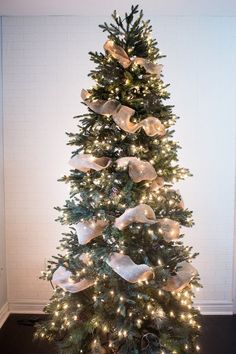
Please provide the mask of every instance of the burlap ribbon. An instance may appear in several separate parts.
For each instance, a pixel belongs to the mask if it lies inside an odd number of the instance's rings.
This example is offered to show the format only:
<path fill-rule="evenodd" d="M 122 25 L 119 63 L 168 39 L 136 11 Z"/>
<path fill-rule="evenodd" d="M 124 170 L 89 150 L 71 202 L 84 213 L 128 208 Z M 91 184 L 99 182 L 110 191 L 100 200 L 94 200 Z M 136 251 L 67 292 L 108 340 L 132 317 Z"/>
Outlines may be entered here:
<path fill-rule="evenodd" d="M 158 230 L 161 235 L 164 239 L 165 241 L 169 242 L 174 241 L 177 239 L 178 239 L 180 232 L 180 226 L 178 222 L 168 218 L 164 218 L 162 219 L 158 219 L 157 222 L 158 226 Z"/>
<path fill-rule="evenodd" d="M 157 174 L 154 168 L 149 162 L 142 160 L 139 159 L 135 157 L 121 157 L 123 158 L 119 158 L 116 162 L 118 168 L 124 168 L 128 167 L 128 170 L 130 178 L 136 183 L 138 183 L 144 180 L 151 181 L 155 180 L 157 178 Z"/>
<path fill-rule="evenodd" d="M 138 265 L 132 261 L 132 260 L 129 256 L 118 253 L 114 252 L 116 253 L 112 253 L 107 261 L 107 264 L 119 275 L 124 279 L 130 283 L 134 283 L 147 280 L 151 277 L 153 277 L 153 272 L 151 268 L 145 264 L 142 264 Z"/>
<path fill-rule="evenodd" d="M 115 59 L 122 65 L 125 69 L 129 67 L 132 63 L 138 65 L 143 66 L 147 73 L 154 75 L 156 75 L 159 80 L 161 73 L 163 66 L 164 65 L 152 63 L 150 60 L 143 58 L 137 57 L 133 59 L 130 59 L 128 55 L 122 47 L 116 44 L 115 43 L 115 42 L 111 40 L 107 40 L 104 45 L 104 49 Z"/>
<path fill-rule="evenodd" d="M 121 253 L 115 253 L 117 252 L 111 254 L 106 262 L 114 271 L 124 279 L 129 282 L 134 283 L 147 280 L 154 276 L 154 274 L 151 268 L 145 264 L 138 265 L 132 261 L 130 257 Z M 54 284 L 60 287 L 64 290 L 72 293 L 76 293 L 84 290 L 94 285 L 95 280 L 88 279 L 84 278 L 77 282 L 72 279 L 72 272 L 69 271 L 64 267 L 60 265 L 53 275 L 52 280 Z M 178 292 L 182 290 L 189 285 L 190 281 L 198 274 L 197 270 L 188 262 L 181 262 L 179 272 L 178 270 L 176 274 L 168 278 L 165 284 L 162 289 L 169 292 L 174 291 Z M 80 258 L 87 265 L 90 260 L 88 256 L 83 257 L 81 254 Z"/>
<path fill-rule="evenodd" d="M 157 191 L 161 188 L 163 187 L 164 183 L 164 178 L 158 176 L 156 179 L 154 179 L 150 186 L 150 190 L 153 191 Z"/>
<path fill-rule="evenodd" d="M 118 101 L 114 100 L 89 100 L 90 94 L 84 88 L 81 92 L 81 97 L 88 107 L 96 113 L 103 115 L 111 116 L 115 122 L 120 128 L 126 132 L 131 133 L 135 133 L 141 128 L 143 128 L 146 134 L 151 137 L 156 136 L 161 136 L 165 135 L 166 131 L 164 126 L 158 118 L 150 116 L 142 120 L 138 123 L 133 123 L 130 121 L 131 117 L 135 114 L 135 110 L 127 106 L 121 105 Z"/>
<path fill-rule="evenodd" d="M 75 227 L 78 239 L 79 244 L 84 245 L 88 243 L 93 239 L 101 235 L 103 231 L 107 224 L 107 222 L 102 220 L 97 220 L 99 221 L 89 221 L 76 223 L 74 227 Z"/>
<path fill-rule="evenodd" d="M 149 162 L 139 159 L 135 157 L 123 157 L 116 160 L 117 166 L 119 168 L 128 168 L 129 175 L 132 180 L 136 183 L 138 183 L 144 180 L 151 181 L 159 182 L 156 172 L 154 168 Z M 76 169 L 83 172 L 87 172 L 90 170 L 100 171 L 108 167 L 111 163 L 111 159 L 104 157 L 97 158 L 89 154 L 76 154 L 69 162 L 69 164 Z"/>
<path fill-rule="evenodd" d="M 107 157 L 105 157 L 97 158 L 89 154 L 77 154 L 70 159 L 69 164 L 74 168 L 79 170 L 83 172 L 87 172 L 92 169 L 92 170 L 99 171 L 106 168 L 110 165 L 111 161 L 112 160 Z"/>
<path fill-rule="evenodd" d="M 174 275 L 168 278 L 163 290 L 170 291 L 176 291 L 178 292 L 182 290 L 187 286 L 188 286 L 190 282 L 193 278 L 195 276 L 198 274 L 197 270 L 189 263 L 185 261 L 179 264 L 180 268 L 177 272 L 176 275 Z"/>
<path fill-rule="evenodd" d="M 138 265 L 133 262 L 130 257 L 119 253 L 112 253 L 109 258 L 106 262 L 112 269 L 124 279 L 129 282 L 134 283 L 147 280 L 154 274 L 150 267 L 145 264 Z M 90 279 L 83 278 L 77 282 L 72 279 L 73 274 L 63 266 L 59 266 L 53 274 L 52 280 L 55 285 L 60 287 L 65 291 L 72 293 L 76 293 L 84 290 L 94 285 L 95 281 Z M 91 263 L 91 258 L 85 253 L 79 257 L 81 261 L 87 265 Z"/>
<path fill-rule="evenodd" d="M 59 266 L 55 272 L 53 273 L 52 282 L 64 290 L 69 292 L 72 293 L 76 293 L 84 290 L 93 285 L 95 281 L 90 279 L 83 278 L 77 282 L 72 279 L 72 272 L 71 272 L 64 267 L 63 266 Z M 88 265 L 90 261 L 90 259 L 87 254 L 84 253 L 79 257 L 82 262 L 86 265 Z"/>
<path fill-rule="evenodd" d="M 138 223 L 153 224 L 157 222 L 155 214 L 153 210 L 149 205 L 145 204 L 141 204 L 133 208 L 126 209 L 125 211 L 120 217 L 116 218 L 114 226 L 120 230 L 121 230 L 128 226 L 129 224 L 134 223 Z"/>

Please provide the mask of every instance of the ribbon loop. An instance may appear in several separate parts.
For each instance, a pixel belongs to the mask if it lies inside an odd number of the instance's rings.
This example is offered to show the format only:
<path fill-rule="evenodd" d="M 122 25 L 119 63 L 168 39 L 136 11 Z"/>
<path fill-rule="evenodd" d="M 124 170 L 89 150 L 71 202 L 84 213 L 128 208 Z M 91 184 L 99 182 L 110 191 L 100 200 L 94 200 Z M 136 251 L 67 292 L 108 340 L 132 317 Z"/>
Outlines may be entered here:
<path fill-rule="evenodd" d="M 100 171 L 106 168 L 111 164 L 111 160 L 107 157 L 103 157 L 97 158 L 89 154 L 77 154 L 70 159 L 69 163 L 73 168 L 78 169 L 78 170 L 83 172 L 87 172 L 90 170 Z"/>
<path fill-rule="evenodd" d="M 116 161 L 118 167 L 127 167 L 128 165 L 129 174 L 130 178 L 136 183 L 138 183 L 144 180 L 150 180 L 150 181 L 154 180 L 157 176 L 157 174 L 154 168 L 149 162 L 142 160 L 139 159 L 135 157 L 122 157 L 124 158 L 120 158 Z"/>
<path fill-rule="evenodd" d="M 107 222 L 102 220 L 97 220 L 99 221 L 94 221 L 80 222 L 75 225 L 75 227 L 78 239 L 79 244 L 84 245 L 88 243 L 95 238 L 101 235 L 104 229 L 107 225 Z"/>
<path fill-rule="evenodd" d="M 104 45 L 104 49 L 115 59 L 122 65 L 125 69 L 129 67 L 132 63 L 144 67 L 144 68 L 148 74 L 155 75 L 159 80 L 163 66 L 162 64 L 158 64 L 152 63 L 149 59 L 137 57 L 133 59 L 130 59 L 128 55 L 122 47 L 116 44 L 115 43 L 115 42 L 111 40 L 107 40 Z"/>
<path fill-rule="evenodd" d="M 127 68 L 131 65 L 132 61 L 129 58 L 129 57 L 125 51 L 122 47 L 115 44 L 114 41 L 110 40 L 107 40 L 104 45 L 104 49 L 115 59 L 125 68 Z"/>
<path fill-rule="evenodd" d="M 162 218 L 164 219 L 159 219 L 157 220 L 158 226 L 158 230 L 159 232 L 166 242 L 169 242 L 174 241 L 177 239 L 178 239 L 180 232 L 180 225 L 177 221 L 167 218 Z"/>
<path fill-rule="evenodd" d="M 135 113 L 135 110 L 125 105 L 121 105 L 118 101 L 114 100 L 98 100 L 90 101 L 89 99 L 91 95 L 87 91 L 83 89 L 81 92 L 81 97 L 88 107 L 96 113 L 98 114 L 112 116 L 114 121 L 120 128 L 126 132 L 131 133 L 131 134 L 136 132 L 140 129 L 143 128 L 146 134 L 147 135 L 152 137 L 157 136 L 161 136 L 165 135 L 166 131 L 164 126 L 158 118 L 150 116 L 142 120 L 138 123 L 132 123 L 130 120 Z"/>
<path fill-rule="evenodd" d="M 195 267 L 193 267 L 190 263 L 185 261 L 179 264 L 180 268 L 181 269 L 175 273 L 177 274 L 168 278 L 166 283 L 163 288 L 163 290 L 170 291 L 176 291 L 178 292 L 184 289 L 190 282 L 198 273 Z"/>
<path fill-rule="evenodd" d="M 111 254 L 108 260 L 107 259 L 107 264 L 119 275 L 124 279 L 129 282 L 132 283 L 140 282 L 141 281 L 145 281 L 154 276 L 154 274 L 151 268 L 145 264 L 142 264 L 138 265 L 132 261 L 132 260 L 129 256 L 118 253 L 114 252 L 116 253 Z"/>
<path fill-rule="evenodd" d="M 54 284 L 58 286 L 64 290 L 65 291 L 67 291 L 71 293 L 76 293 L 82 291 L 86 289 L 94 284 L 94 280 L 92 280 L 84 278 L 80 280 L 77 282 L 72 279 L 73 274 L 63 266 L 59 266 L 55 272 L 53 274 L 52 280 Z"/>
<path fill-rule="evenodd" d="M 153 210 L 149 205 L 145 204 L 141 204 L 133 208 L 126 209 L 125 211 L 120 217 L 116 218 L 114 226 L 120 230 L 124 229 L 127 226 L 132 223 L 140 223 L 153 224 L 157 222 L 155 214 Z"/>

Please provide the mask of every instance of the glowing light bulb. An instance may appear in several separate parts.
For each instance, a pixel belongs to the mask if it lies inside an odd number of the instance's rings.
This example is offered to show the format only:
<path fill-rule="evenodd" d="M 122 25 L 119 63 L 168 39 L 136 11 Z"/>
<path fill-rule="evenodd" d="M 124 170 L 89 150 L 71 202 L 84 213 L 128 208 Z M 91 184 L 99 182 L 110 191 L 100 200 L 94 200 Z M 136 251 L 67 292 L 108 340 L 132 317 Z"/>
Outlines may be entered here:
<path fill-rule="evenodd" d="M 108 331 L 108 327 L 106 325 L 103 327 L 103 331 L 106 332 Z"/>

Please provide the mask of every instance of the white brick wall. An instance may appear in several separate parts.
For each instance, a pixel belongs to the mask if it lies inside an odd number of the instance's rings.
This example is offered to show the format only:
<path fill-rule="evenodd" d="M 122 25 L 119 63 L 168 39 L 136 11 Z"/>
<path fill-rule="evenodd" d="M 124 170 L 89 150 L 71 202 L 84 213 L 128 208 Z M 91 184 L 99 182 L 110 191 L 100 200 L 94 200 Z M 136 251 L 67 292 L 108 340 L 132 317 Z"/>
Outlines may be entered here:
<path fill-rule="evenodd" d="M 63 228 L 53 220 L 57 215 L 52 206 L 63 204 L 68 192 L 64 185 L 56 182 L 57 177 L 68 171 L 67 161 L 71 151 L 66 145 L 65 131 L 76 131 L 76 122 L 71 118 L 85 109 L 80 104 L 80 91 L 82 87 L 89 87 L 90 83 L 87 74 L 92 65 L 88 60 L 87 51 L 92 50 L 101 50 L 105 37 L 96 26 L 104 20 L 98 17 L 46 17 L 4 17 L 3 23 L 4 110 L 5 128 L 5 163 L 6 219 L 8 281 L 8 294 L 10 303 L 31 302 L 41 302 L 48 299 L 51 292 L 49 285 L 37 279 L 44 264 L 44 260 L 54 253 Z M 154 35 L 158 37 L 160 47 L 168 56 L 164 61 L 164 72 L 166 81 L 171 83 L 172 102 L 176 105 L 175 112 L 183 118 L 178 122 L 176 137 L 182 143 L 181 161 L 194 172 L 194 177 L 181 184 L 181 190 L 187 206 L 194 211 L 196 225 L 194 229 L 187 231 L 186 242 L 194 245 L 201 254 L 196 263 L 202 277 L 204 288 L 199 295 L 199 300 L 207 304 L 225 304 L 231 307 L 232 297 L 233 242 L 235 157 L 234 135 L 235 129 L 235 65 L 236 47 L 235 43 L 236 23 L 234 18 L 153 17 Z"/>
<path fill-rule="evenodd" d="M 7 294 L 6 273 L 5 250 L 5 242 L 4 221 L 4 170 L 3 165 L 4 167 L 3 160 L 3 125 L 2 102 L 2 19 L 0 16 L 0 323 L 1 321 L 1 309 L 5 304 L 7 300 Z"/>

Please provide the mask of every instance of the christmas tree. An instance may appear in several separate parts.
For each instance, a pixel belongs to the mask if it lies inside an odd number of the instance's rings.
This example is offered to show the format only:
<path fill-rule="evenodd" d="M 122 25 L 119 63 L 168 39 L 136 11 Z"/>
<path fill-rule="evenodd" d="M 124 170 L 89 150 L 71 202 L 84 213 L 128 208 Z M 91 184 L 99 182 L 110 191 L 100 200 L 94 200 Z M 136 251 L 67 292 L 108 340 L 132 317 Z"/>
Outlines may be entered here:
<path fill-rule="evenodd" d="M 198 272 L 190 262 L 198 255 L 192 252 L 192 248 L 183 244 L 182 226 L 189 227 L 193 225 L 192 212 L 185 208 L 179 191 L 174 188 L 175 183 L 189 175 L 189 170 L 179 166 L 178 159 L 179 144 L 173 138 L 173 127 L 177 118 L 172 112 L 173 106 L 166 104 L 169 94 L 162 78 L 162 66 L 158 61 L 163 57 L 158 49 L 156 40 L 151 37 L 152 28 L 149 21 L 143 21 L 143 12 L 138 10 L 138 6 L 132 6 L 130 13 L 122 18 L 114 11 L 112 24 L 105 23 L 99 26 L 107 35 L 103 53 L 90 52 L 91 59 L 96 65 L 89 75 L 96 83 L 90 90 L 82 90 L 81 97 L 89 112 L 79 116 L 79 133 L 69 133 L 69 144 L 75 147 L 70 162 L 72 169 L 69 176 L 65 176 L 60 180 L 70 184 L 70 195 L 63 208 L 56 208 L 60 211 L 59 222 L 70 227 L 63 235 L 60 245 L 60 253 L 49 262 L 48 269 L 42 276 L 54 284 L 54 292 L 50 302 L 45 309 L 48 318 L 37 326 L 36 337 L 56 342 L 62 354 L 94 353 L 147 354 L 168 354 L 195 353 L 200 350 L 197 340 L 200 328 L 198 323 L 199 311 L 193 307 L 194 289 L 200 286 Z"/>

